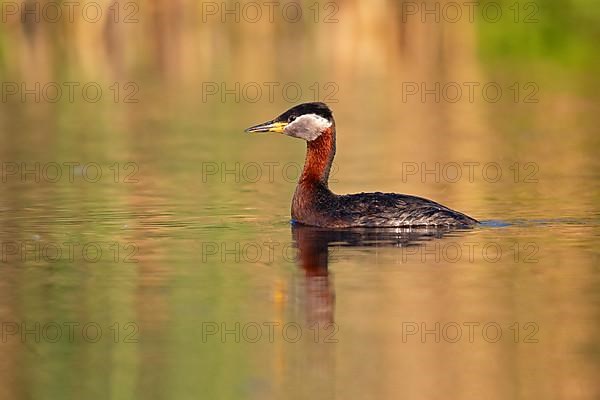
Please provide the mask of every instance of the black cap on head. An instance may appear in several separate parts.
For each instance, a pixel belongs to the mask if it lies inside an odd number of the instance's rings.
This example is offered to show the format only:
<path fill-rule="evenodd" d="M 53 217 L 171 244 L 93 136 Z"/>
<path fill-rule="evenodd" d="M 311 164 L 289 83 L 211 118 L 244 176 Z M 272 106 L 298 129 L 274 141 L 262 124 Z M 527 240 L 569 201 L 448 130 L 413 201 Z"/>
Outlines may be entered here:
<path fill-rule="evenodd" d="M 285 112 L 275 119 L 275 121 L 280 122 L 291 122 L 290 119 L 294 119 L 302 115 L 311 114 L 315 114 L 320 116 L 332 122 L 333 118 L 332 112 L 326 104 L 322 102 L 310 102 L 306 103 L 300 104 L 291 108 Z"/>

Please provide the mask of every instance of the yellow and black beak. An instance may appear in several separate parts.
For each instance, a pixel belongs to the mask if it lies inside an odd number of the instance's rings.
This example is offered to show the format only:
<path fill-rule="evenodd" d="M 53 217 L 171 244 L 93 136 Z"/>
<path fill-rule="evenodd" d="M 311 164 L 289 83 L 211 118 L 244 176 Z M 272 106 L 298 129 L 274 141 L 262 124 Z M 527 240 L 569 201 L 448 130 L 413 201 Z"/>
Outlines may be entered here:
<path fill-rule="evenodd" d="M 264 132 L 268 132 L 283 133 L 284 129 L 288 124 L 285 122 L 281 122 L 269 121 L 264 123 L 253 126 L 244 130 L 248 133 Z"/>

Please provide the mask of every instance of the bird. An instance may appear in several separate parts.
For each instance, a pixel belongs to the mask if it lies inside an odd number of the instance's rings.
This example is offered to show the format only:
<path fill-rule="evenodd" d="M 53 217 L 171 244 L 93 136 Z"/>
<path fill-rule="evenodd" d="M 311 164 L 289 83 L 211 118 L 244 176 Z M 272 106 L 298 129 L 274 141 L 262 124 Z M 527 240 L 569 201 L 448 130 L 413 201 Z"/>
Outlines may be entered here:
<path fill-rule="evenodd" d="M 332 111 L 327 104 L 320 102 L 310 102 L 296 105 L 272 120 L 244 129 L 248 133 L 278 133 L 307 141 L 307 148 L 304 166 L 294 193 L 291 206 L 292 223 L 325 228 L 342 228 L 413 227 L 468 228 L 480 224 L 477 220 L 433 201 L 412 195 L 376 192 L 339 195 L 334 193 L 329 189 L 328 182 L 332 164 L 336 151 L 336 126 Z"/>

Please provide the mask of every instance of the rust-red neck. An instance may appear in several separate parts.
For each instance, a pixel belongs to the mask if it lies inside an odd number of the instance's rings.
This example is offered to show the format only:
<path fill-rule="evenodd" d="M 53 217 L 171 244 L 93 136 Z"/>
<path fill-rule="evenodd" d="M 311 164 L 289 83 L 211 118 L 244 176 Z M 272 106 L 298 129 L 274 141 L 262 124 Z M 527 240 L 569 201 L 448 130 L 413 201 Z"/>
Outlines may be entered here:
<path fill-rule="evenodd" d="M 307 152 L 303 171 L 299 183 L 302 184 L 323 183 L 327 188 L 330 170 L 335 154 L 336 147 L 335 132 L 335 124 L 326 129 L 319 137 L 312 141 L 307 141 Z"/>

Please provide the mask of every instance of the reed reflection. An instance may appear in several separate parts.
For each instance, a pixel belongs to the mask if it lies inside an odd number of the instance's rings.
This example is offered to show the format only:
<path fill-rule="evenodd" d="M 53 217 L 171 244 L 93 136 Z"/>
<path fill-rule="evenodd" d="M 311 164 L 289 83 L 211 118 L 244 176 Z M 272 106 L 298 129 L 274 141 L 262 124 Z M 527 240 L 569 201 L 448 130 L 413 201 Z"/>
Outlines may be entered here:
<path fill-rule="evenodd" d="M 424 246 L 427 241 L 439 239 L 450 233 L 459 234 L 466 229 L 432 228 L 375 228 L 331 229 L 315 227 L 297 224 L 293 224 L 291 229 L 294 243 L 298 250 L 297 263 L 304 273 L 304 300 L 306 307 L 306 316 L 308 324 L 315 323 L 325 324 L 334 322 L 335 304 L 335 289 L 329 270 L 329 262 L 332 249 L 355 248 L 371 248 L 388 247 L 407 248 L 413 246 Z"/>

